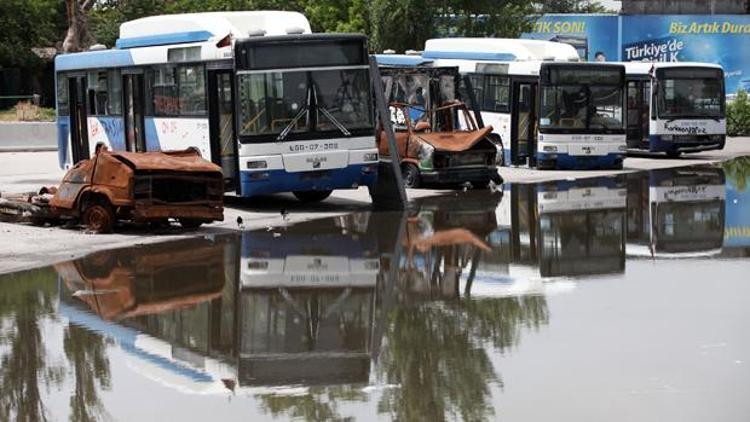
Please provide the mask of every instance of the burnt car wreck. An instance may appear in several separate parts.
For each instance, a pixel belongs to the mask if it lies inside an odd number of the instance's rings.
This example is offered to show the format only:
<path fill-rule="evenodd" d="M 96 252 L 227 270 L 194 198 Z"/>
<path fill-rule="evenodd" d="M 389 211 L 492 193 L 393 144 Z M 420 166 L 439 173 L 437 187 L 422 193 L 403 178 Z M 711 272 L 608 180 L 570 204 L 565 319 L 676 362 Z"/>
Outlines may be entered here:
<path fill-rule="evenodd" d="M 491 182 L 499 184 L 503 181 L 497 171 L 497 159 L 502 156 L 502 144 L 492 138 L 492 126 L 480 127 L 464 102 L 460 101 L 458 88 L 460 81 L 457 68 L 385 67 L 381 71 L 387 98 L 405 185 L 411 188 L 417 188 L 427 184 L 460 185 L 470 184 L 474 187 L 483 188 Z M 386 155 L 390 153 L 385 133 L 381 129 L 378 133 L 379 154 Z"/>
<path fill-rule="evenodd" d="M 59 188 L 43 188 L 33 202 L 37 205 L 46 205 L 37 216 L 31 218 L 36 223 L 51 222 L 55 220 L 78 220 L 91 231 L 101 233 L 111 232 L 118 220 L 127 220 L 138 223 L 168 223 L 171 218 L 177 221 L 185 228 L 196 228 L 204 223 L 223 220 L 223 177 L 220 167 L 203 159 L 197 150 L 134 153 L 119 151 L 109 151 L 102 146 L 91 159 L 81 161 L 67 172 Z"/>

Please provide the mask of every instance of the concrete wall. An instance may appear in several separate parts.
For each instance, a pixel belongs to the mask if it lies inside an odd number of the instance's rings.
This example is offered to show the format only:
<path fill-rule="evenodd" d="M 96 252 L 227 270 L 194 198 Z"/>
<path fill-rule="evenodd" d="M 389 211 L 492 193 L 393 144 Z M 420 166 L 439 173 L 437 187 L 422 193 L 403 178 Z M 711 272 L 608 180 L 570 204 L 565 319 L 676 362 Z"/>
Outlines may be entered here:
<path fill-rule="evenodd" d="M 0 122 L 0 151 L 32 151 L 53 150 L 57 150 L 57 143 L 56 126 L 54 122 Z"/>
<path fill-rule="evenodd" d="M 622 14 L 742 14 L 750 13 L 750 5 L 748 0 L 622 0 Z"/>

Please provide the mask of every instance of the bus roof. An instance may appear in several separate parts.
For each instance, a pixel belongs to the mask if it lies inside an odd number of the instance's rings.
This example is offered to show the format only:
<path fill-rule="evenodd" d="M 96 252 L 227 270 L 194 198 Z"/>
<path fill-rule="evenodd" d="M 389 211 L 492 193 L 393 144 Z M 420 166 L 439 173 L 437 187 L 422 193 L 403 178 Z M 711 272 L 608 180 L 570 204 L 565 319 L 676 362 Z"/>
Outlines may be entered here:
<path fill-rule="evenodd" d="M 432 63 L 432 59 L 427 59 L 419 55 L 391 54 L 378 54 L 374 56 L 378 65 L 383 66 L 419 66 Z"/>
<path fill-rule="evenodd" d="M 579 56 L 574 47 L 568 44 L 549 41 L 526 39 L 480 38 L 444 38 L 426 40 L 424 58 L 443 59 L 483 60 L 506 61 L 551 60 L 555 61 L 579 61 Z"/>
<path fill-rule="evenodd" d="M 693 68 L 698 67 L 702 68 L 723 69 L 720 65 L 711 63 L 689 62 L 621 62 L 625 67 L 627 75 L 640 75 L 647 76 L 651 71 L 651 69 L 666 68 L 683 68 L 688 67 Z"/>
<path fill-rule="evenodd" d="M 213 39 L 217 41 L 229 35 L 235 38 L 247 37 L 250 32 L 263 32 L 267 35 L 285 35 L 290 32 L 296 32 L 311 33 L 310 25 L 306 17 L 302 14 L 297 12 L 275 11 L 243 11 L 239 12 L 216 12 L 151 16 L 123 23 L 120 27 L 120 37 L 115 45 L 120 49 L 182 43 L 201 42 Z"/>

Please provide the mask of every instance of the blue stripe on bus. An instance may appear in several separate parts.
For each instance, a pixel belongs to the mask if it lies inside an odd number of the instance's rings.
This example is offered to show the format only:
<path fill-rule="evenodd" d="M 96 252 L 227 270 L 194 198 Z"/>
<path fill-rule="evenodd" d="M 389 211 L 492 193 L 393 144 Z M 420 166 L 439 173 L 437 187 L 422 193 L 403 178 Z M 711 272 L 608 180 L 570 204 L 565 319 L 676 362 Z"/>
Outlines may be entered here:
<path fill-rule="evenodd" d="M 387 54 L 382 54 L 380 55 L 375 55 L 376 60 L 379 65 L 394 66 L 417 66 L 433 62 L 432 60 L 426 59 L 420 56 L 405 55 Z"/>
<path fill-rule="evenodd" d="M 426 59 L 446 59 L 469 60 L 500 61 L 512 61 L 516 60 L 516 56 L 514 54 L 506 53 L 476 52 L 454 51 L 424 51 L 421 56 Z"/>
<path fill-rule="evenodd" d="M 573 170 L 613 168 L 624 160 L 624 153 L 610 153 L 606 155 L 591 157 L 571 155 L 566 153 L 549 153 L 537 152 L 536 157 L 538 162 L 554 159 L 556 164 L 555 169 L 568 169 Z"/>
<path fill-rule="evenodd" d="M 273 194 L 272 193 L 314 190 L 331 190 L 352 188 L 353 185 L 373 187 L 377 178 L 376 173 L 362 173 L 366 164 L 356 164 L 344 168 L 325 171 L 328 176 L 316 178 L 307 178 L 311 173 L 303 172 L 287 172 L 283 170 L 271 170 L 263 173 L 268 173 L 268 178 L 260 180 L 251 180 L 250 175 L 257 172 L 242 171 L 240 174 L 241 194 L 244 197 Z"/>
<path fill-rule="evenodd" d="M 144 118 L 144 128 L 146 144 L 146 151 L 157 151 L 161 150 L 160 141 L 159 143 L 158 134 L 154 118 Z"/>
<path fill-rule="evenodd" d="M 154 35 L 118 39 L 115 46 L 119 49 L 124 49 L 140 47 L 174 44 L 200 42 L 206 41 L 214 35 L 210 32 L 206 31 L 190 31 L 186 32 L 182 32 Z"/>
<path fill-rule="evenodd" d="M 121 117 L 96 117 L 100 126 L 103 128 L 107 138 L 113 150 L 126 150 L 124 127 L 124 119 Z"/>
<path fill-rule="evenodd" d="M 58 155 L 58 160 L 60 168 L 63 169 L 66 163 L 68 151 L 70 128 L 70 120 L 68 116 L 58 116 L 57 121 L 57 133 Z"/>
<path fill-rule="evenodd" d="M 59 71 L 96 68 L 113 67 L 129 66 L 134 64 L 131 54 L 127 51 L 119 50 L 105 50 L 103 51 L 96 51 L 68 54 L 64 54 L 56 56 L 55 61 L 55 69 Z"/>

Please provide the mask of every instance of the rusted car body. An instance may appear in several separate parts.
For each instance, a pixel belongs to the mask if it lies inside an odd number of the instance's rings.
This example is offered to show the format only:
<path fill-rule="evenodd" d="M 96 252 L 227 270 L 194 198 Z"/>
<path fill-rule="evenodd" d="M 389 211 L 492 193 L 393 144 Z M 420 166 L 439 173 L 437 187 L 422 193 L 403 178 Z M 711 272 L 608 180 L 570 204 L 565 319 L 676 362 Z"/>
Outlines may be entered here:
<path fill-rule="evenodd" d="M 225 261 L 225 245 L 202 239 L 193 239 L 164 245 L 149 245 L 140 248 L 97 252 L 84 258 L 54 265 L 56 271 L 74 297 L 88 305 L 91 310 L 105 320 L 118 320 L 172 311 L 210 301 L 221 296 L 227 277 L 233 274 L 234 268 L 227 268 Z"/>
<path fill-rule="evenodd" d="M 491 180 L 497 183 L 501 181 L 496 169 L 496 158 L 500 156 L 501 144 L 494 140 L 491 127 L 479 128 L 476 121 L 464 103 L 459 100 L 463 98 L 459 89 L 462 84 L 457 67 L 400 66 L 382 66 L 381 71 L 386 97 L 390 107 L 391 121 L 394 131 L 406 187 L 418 187 L 423 184 L 450 184 L 459 185 L 469 183 L 476 187 L 484 187 Z M 385 133 L 381 130 L 377 135 L 380 155 L 390 153 Z"/>
<path fill-rule="evenodd" d="M 390 103 L 391 113 L 396 123 L 394 129 L 405 185 L 414 188 L 419 187 L 424 184 L 459 184 L 470 183 L 476 187 L 484 187 L 491 181 L 499 184 L 501 179 L 497 172 L 496 163 L 498 149 L 489 137 L 492 131 L 491 125 L 480 129 L 463 102 L 454 101 L 443 106 L 430 110 L 424 110 L 418 120 L 412 120 L 414 105 L 399 103 Z M 387 139 L 384 132 L 379 131 L 379 153 L 384 156 L 390 154 Z M 460 118 L 464 124 L 459 128 L 456 121 Z M 438 122 L 439 127 L 433 127 L 430 121 Z"/>
<path fill-rule="evenodd" d="M 110 232 L 118 218 L 137 222 L 166 221 L 171 218 L 176 219 L 184 226 L 194 228 L 203 223 L 223 219 L 223 176 L 220 167 L 203 159 L 197 150 L 137 153 L 107 150 L 103 147 L 93 158 L 81 161 L 68 171 L 59 187 L 49 202 L 52 213 L 60 217 L 78 218 L 90 229 L 97 232 Z"/>

